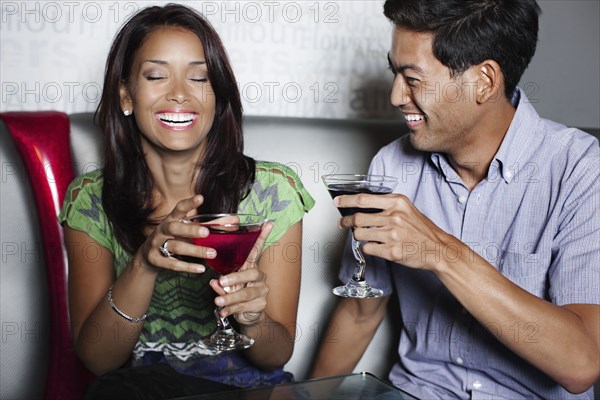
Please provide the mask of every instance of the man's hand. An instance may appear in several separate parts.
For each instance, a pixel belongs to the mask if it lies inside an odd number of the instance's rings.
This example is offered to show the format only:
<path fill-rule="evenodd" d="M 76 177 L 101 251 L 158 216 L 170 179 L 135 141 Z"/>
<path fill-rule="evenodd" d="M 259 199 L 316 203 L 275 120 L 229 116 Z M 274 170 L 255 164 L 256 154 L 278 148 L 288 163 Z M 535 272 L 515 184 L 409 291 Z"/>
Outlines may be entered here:
<path fill-rule="evenodd" d="M 342 218 L 340 223 L 342 227 L 354 228 L 354 235 L 357 240 L 368 241 L 363 246 L 364 253 L 379 257 L 414 268 L 435 271 L 447 262 L 456 261 L 461 257 L 470 254 L 468 247 L 451 235 L 442 230 L 417 209 L 406 196 L 399 194 L 379 195 L 360 194 L 354 195 L 339 196 L 334 199 L 335 206 L 342 207 L 376 208 L 384 211 L 372 214 L 366 213 L 359 213 Z"/>

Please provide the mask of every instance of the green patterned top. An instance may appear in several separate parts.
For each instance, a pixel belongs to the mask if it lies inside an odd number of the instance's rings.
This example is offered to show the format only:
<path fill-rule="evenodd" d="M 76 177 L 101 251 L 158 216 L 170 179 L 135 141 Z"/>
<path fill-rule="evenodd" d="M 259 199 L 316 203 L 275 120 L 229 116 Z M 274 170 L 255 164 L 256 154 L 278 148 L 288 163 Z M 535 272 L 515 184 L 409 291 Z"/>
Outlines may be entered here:
<path fill-rule="evenodd" d="M 164 270 L 159 273 L 145 323 L 133 356 L 142 357 L 146 351 L 167 351 L 183 361 L 193 356 L 189 346 L 203 336 L 210 334 L 216 327 L 213 314 L 215 293 L 207 282 L 215 275 L 207 267 L 207 272 L 202 274 L 191 274 Z M 274 227 L 269 237 L 264 251 L 268 251 L 267 247 L 278 241 L 291 226 L 302 219 L 304 214 L 313 207 L 314 201 L 302 184 L 298 176 L 290 169 L 278 163 L 266 162 L 257 162 L 256 171 L 256 179 L 248 196 L 240 202 L 238 212 L 262 215 L 274 221 Z M 68 189 L 59 218 L 60 223 L 66 223 L 70 228 L 83 231 L 113 254 L 115 274 L 119 276 L 133 256 L 126 252 L 116 240 L 102 205 L 103 174 L 98 170 L 83 175 L 75 179 Z"/>

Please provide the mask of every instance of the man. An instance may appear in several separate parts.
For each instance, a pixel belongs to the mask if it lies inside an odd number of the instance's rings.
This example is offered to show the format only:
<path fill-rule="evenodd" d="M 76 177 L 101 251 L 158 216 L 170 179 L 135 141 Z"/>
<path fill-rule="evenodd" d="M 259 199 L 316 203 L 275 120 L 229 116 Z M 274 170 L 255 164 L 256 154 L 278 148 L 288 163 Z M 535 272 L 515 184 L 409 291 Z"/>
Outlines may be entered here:
<path fill-rule="evenodd" d="M 395 194 L 340 196 L 334 202 L 339 207 L 382 208 L 378 214 L 359 213 L 341 220 L 342 227 L 355 227 L 355 238 L 366 242 L 362 250 L 374 258 L 368 260 L 367 282 L 384 290 L 384 297 L 373 299 L 341 299 L 329 323 L 337 328 L 337 341 L 323 342 L 312 375 L 316 377 L 352 372 L 383 318 L 389 297 L 395 291 L 399 300 L 402 329 L 399 344 L 399 361 L 388 376 L 395 385 L 420 398 L 592 398 L 592 386 L 600 374 L 600 172 L 598 140 L 587 134 L 540 118 L 517 85 L 535 51 L 540 10 L 535 0 L 387 0 L 383 12 L 394 24 L 389 60 L 394 79 L 390 102 L 404 114 L 410 133 L 380 150 L 371 163 L 370 173 L 399 177 Z M 339 277 L 345 282 L 355 269 L 350 256 L 346 258 Z"/>

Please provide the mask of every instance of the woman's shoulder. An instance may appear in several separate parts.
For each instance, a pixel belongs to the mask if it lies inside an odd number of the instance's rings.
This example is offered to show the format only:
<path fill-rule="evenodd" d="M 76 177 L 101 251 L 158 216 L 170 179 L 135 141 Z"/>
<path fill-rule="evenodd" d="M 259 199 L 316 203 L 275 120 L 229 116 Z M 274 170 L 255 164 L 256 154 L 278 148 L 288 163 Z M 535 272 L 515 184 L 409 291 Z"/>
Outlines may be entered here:
<path fill-rule="evenodd" d="M 256 180 L 262 183 L 274 183 L 278 181 L 286 181 L 294 188 L 301 187 L 302 185 L 299 175 L 299 172 L 285 165 L 278 162 L 264 161 L 256 161 Z"/>
<path fill-rule="evenodd" d="M 297 171 L 281 163 L 265 161 L 257 161 L 255 169 L 255 179 L 252 189 L 240 204 L 238 212 L 263 215 L 274 221 L 275 225 L 267 242 L 268 246 L 280 239 L 290 227 L 302 219 L 305 213 L 309 211 L 316 203 L 301 181 L 300 176 L 301 171 Z"/>
<path fill-rule="evenodd" d="M 299 203 L 305 212 L 309 210 L 314 206 L 314 200 L 303 184 L 300 178 L 301 171 L 297 171 L 287 166 L 277 162 L 263 161 L 256 161 L 256 175 L 253 190 L 260 198 L 272 196 L 276 196 L 282 199 L 292 200 Z"/>
<path fill-rule="evenodd" d="M 103 182 L 103 177 L 102 170 L 98 169 L 81 175 L 75 178 L 71 183 L 68 190 L 70 193 L 74 190 L 78 190 L 93 191 L 101 190 Z"/>
<path fill-rule="evenodd" d="M 79 176 L 72 181 L 66 194 L 61 211 L 58 217 L 60 223 L 65 224 L 72 229 L 84 232 L 94 240 L 111 251 L 115 255 L 123 254 L 123 250 L 112 233 L 111 226 L 104 211 L 102 201 L 103 174 L 101 170 L 95 170 Z"/>
<path fill-rule="evenodd" d="M 73 208 L 80 208 L 84 206 L 90 207 L 91 205 L 95 205 L 97 207 L 101 207 L 101 202 L 103 178 L 102 171 L 100 170 L 95 170 L 76 177 L 70 184 L 66 192 L 61 212 L 58 219 L 64 220 L 70 213 Z"/>

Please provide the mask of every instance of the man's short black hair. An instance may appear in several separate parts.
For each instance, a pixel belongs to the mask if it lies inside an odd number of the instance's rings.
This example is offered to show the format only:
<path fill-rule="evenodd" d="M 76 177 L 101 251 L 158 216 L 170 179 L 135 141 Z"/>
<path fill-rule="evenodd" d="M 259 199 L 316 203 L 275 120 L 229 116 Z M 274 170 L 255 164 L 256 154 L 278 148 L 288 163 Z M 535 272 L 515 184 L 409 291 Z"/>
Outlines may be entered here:
<path fill-rule="evenodd" d="M 451 70 L 453 76 L 459 75 L 472 66 L 478 64 L 487 59 L 495 60 L 500 66 L 505 78 L 505 95 L 509 100 L 535 52 L 538 36 L 538 22 L 541 11 L 535 0 L 386 0 L 384 7 L 384 15 L 398 27 L 418 32 L 432 32 L 434 36 L 432 52 L 437 59 Z"/>

